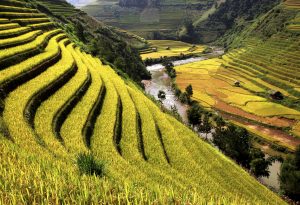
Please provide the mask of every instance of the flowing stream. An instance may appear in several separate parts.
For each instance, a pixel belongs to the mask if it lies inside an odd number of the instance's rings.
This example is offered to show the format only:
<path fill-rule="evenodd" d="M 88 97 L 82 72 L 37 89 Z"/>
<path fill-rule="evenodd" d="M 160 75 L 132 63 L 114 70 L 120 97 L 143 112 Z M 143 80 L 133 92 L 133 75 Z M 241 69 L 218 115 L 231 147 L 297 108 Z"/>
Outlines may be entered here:
<path fill-rule="evenodd" d="M 159 90 L 163 90 L 166 94 L 166 98 L 163 102 L 163 104 L 166 108 L 171 109 L 175 105 L 177 109 L 184 122 L 187 123 L 188 121 L 186 112 L 188 108 L 188 106 L 178 101 L 171 86 L 171 80 L 169 76 L 165 73 L 163 64 L 154 64 L 156 65 L 147 66 L 147 70 L 151 72 L 152 78 L 151 80 L 145 80 L 141 82 L 145 85 L 145 91 L 153 96 L 158 100 L 158 94 Z M 270 176 L 268 177 L 263 177 L 259 179 L 259 181 L 276 191 L 280 190 L 279 189 L 279 184 L 278 175 L 280 172 L 280 168 L 281 162 L 275 161 L 269 166 Z M 206 57 L 193 57 L 183 60 L 173 61 L 173 64 L 176 66 L 194 62 L 206 60 Z M 213 54 L 215 56 L 222 55 L 223 51 L 219 49 L 216 49 Z M 207 139 L 212 139 L 212 135 L 211 133 L 207 135 Z M 198 134 L 202 137 L 205 135 Z"/>

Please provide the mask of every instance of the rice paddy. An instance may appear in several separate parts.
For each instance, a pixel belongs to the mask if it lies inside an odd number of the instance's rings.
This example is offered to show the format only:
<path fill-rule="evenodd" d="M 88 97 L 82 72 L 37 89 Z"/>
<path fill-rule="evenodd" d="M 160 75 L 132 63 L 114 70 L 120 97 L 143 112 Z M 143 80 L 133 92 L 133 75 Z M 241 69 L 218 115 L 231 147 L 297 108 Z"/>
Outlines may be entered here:
<path fill-rule="evenodd" d="M 186 43 L 178 41 L 166 40 L 150 40 L 149 43 L 150 48 L 141 51 L 141 55 L 142 59 L 145 59 L 150 58 L 155 59 L 163 57 L 168 57 L 179 56 L 183 54 L 185 55 L 202 53 L 205 48 L 205 46 L 199 45 L 193 45 Z"/>
<path fill-rule="evenodd" d="M 261 123 L 281 128 L 294 126 L 288 120 L 292 120 L 298 121 L 300 116 L 300 111 L 285 106 L 273 101 L 269 95 L 270 90 L 284 90 L 276 87 L 276 84 L 272 84 L 257 77 L 255 78 L 255 73 L 248 74 L 249 71 L 243 72 L 246 67 L 236 65 L 231 67 L 232 60 L 228 61 L 226 55 L 221 59 L 217 58 L 181 65 L 175 67 L 177 73 L 176 82 L 179 87 L 183 90 L 190 84 L 193 86 L 193 99 L 197 100 L 202 105 L 207 108 L 220 110 L 222 112 Z M 284 94 L 286 94 L 293 99 L 298 99 L 291 94 L 285 91 Z M 297 135 L 297 125 L 294 124 L 295 128 L 291 128 L 294 130 L 293 134 Z M 262 132 L 259 136 L 266 138 L 267 134 Z M 240 54 L 235 54 L 235 58 L 237 58 L 244 53 L 240 51 Z M 283 145 L 289 147 L 288 143 Z M 266 93 L 268 97 L 263 97 Z M 268 136 L 268 138 L 272 138 L 272 136 Z"/>
<path fill-rule="evenodd" d="M 0 32 L 1 41 L 0 56 L 1 65 L 0 76 L 1 100 L 3 104 L 1 116 L 1 130 L 7 131 L 0 133 L 0 204 L 151 204 L 155 203 L 162 204 L 174 203 L 183 204 L 232 204 L 236 205 L 253 203 L 258 204 L 286 204 L 281 198 L 262 185 L 248 173 L 220 152 L 202 140 L 191 130 L 171 116 L 165 113 L 132 82 L 119 76 L 110 66 L 102 64 L 100 60 L 84 52 L 71 41 L 64 32 L 51 22 L 51 27 L 31 26 L 31 23 L 37 23 L 47 15 L 43 14 L 24 6 L 23 2 L 12 0 L 0 1 L 3 6 L 13 6 L 11 13 L 4 13 L 0 5 L 0 16 L 5 16 L 4 25 L 13 21 L 20 26 L 14 29 L 8 28 Z M 89 175 L 80 173 L 76 157 L 85 155 L 92 155 L 95 164 L 104 163 L 105 169 L 103 178 L 97 173 Z M 217 72 L 221 61 L 211 60 L 215 67 L 206 71 L 208 78 L 210 72 Z M 175 52 L 183 52 L 187 47 L 179 46 L 174 48 Z M 19 25 L 28 22 L 28 27 Z M 27 17 L 28 21 L 18 20 Z"/>

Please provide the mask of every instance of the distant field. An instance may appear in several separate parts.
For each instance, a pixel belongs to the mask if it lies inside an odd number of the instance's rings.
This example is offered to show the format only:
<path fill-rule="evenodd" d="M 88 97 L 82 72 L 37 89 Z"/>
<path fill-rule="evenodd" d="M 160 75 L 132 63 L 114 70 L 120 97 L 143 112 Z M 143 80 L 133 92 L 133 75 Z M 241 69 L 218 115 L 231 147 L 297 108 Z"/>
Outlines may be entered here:
<path fill-rule="evenodd" d="M 141 55 L 142 59 L 145 59 L 150 58 L 154 59 L 166 56 L 166 57 L 177 56 L 178 56 L 182 54 L 188 55 L 186 54 L 195 54 L 203 52 L 205 48 L 205 46 L 199 45 L 194 45 L 178 41 L 166 40 L 151 40 L 149 41 L 150 45 L 150 48 L 141 51 Z"/>
<path fill-rule="evenodd" d="M 212 8 L 216 0 L 191 0 L 187 1 L 183 0 L 178 0 L 174 1 L 170 0 L 161 0 L 160 5 L 154 8 L 150 7 L 143 8 L 131 7 L 122 7 L 118 6 L 118 0 L 98 0 L 97 2 L 93 3 L 82 8 L 85 12 L 110 25 L 118 27 L 136 33 L 143 37 L 147 37 L 154 31 L 166 32 L 171 33 L 175 33 L 185 18 L 190 17 L 196 20 L 204 13 L 208 10 Z M 193 7 L 187 7 L 188 4 L 193 4 Z"/>
<path fill-rule="evenodd" d="M 288 8 L 299 9 L 300 9 L 300 4 L 299 0 L 286 0 L 285 3 L 285 4 Z"/>
<path fill-rule="evenodd" d="M 256 89 L 258 85 L 246 78 L 245 75 L 239 74 L 237 69 L 233 70 L 223 67 L 226 63 L 223 59 L 216 58 L 207 60 L 183 65 L 175 67 L 177 72 L 176 82 L 183 91 L 187 85 L 192 84 L 194 91 L 193 98 L 198 101 L 202 106 L 219 110 L 223 112 L 268 125 L 283 128 L 295 125 L 289 119 L 297 120 L 296 121 L 300 119 L 300 112 L 272 101 L 269 97 L 261 97 L 254 93 L 255 89 L 261 92 L 266 92 L 267 88 L 261 89 L 262 90 Z M 278 142 L 275 135 L 273 140 L 278 143 L 291 149 L 295 149 L 295 145 L 300 143 L 297 139 L 294 143 L 292 138 L 291 140 L 294 144 L 292 145 L 284 140 L 280 141 L 282 137 Z M 272 139 L 272 135 L 268 135 L 267 132 L 257 131 L 259 135 L 267 140 Z M 294 126 L 294 134 L 299 134 L 299 124 Z M 240 87 L 236 87 L 234 83 L 238 81 L 240 82 Z M 251 129 L 253 133 L 253 126 Z"/>

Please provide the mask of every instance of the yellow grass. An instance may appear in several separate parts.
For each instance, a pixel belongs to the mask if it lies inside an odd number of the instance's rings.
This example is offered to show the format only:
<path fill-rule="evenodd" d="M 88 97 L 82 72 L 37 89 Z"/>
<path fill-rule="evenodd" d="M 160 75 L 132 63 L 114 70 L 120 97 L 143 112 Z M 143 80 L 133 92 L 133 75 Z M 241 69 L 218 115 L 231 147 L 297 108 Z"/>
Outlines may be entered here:
<path fill-rule="evenodd" d="M 299 112 L 295 110 L 276 103 L 268 102 L 249 102 L 245 105 L 247 106 L 238 106 L 242 109 L 250 113 L 256 114 L 257 115 L 266 117 L 269 116 L 281 116 L 296 115 L 300 115 L 300 112 Z"/>
<path fill-rule="evenodd" d="M 186 43 L 178 41 L 166 40 L 150 40 L 150 45 L 152 48 L 156 48 L 157 50 L 150 53 L 142 54 L 141 55 L 141 56 L 143 60 L 148 58 L 157 59 L 155 58 L 166 57 L 178 56 L 181 54 L 192 54 L 201 53 L 204 49 L 205 47 L 201 45 L 195 45 L 195 47 L 193 47 L 193 45 Z"/>
<path fill-rule="evenodd" d="M 41 30 L 37 30 L 37 31 L 28 32 L 28 33 L 21 35 L 17 37 L 12 38 L 0 39 L 0 47 L 10 46 L 13 45 L 21 43 L 25 41 L 31 40 L 32 38 L 32 40 L 43 32 L 39 31 Z"/>
<path fill-rule="evenodd" d="M 249 94 L 244 94 L 228 91 L 230 90 L 220 89 L 221 92 L 228 96 L 228 97 L 222 99 L 226 102 L 230 104 L 234 104 L 243 106 L 244 105 L 249 102 L 261 102 L 266 101 L 266 99 L 261 97 Z"/>

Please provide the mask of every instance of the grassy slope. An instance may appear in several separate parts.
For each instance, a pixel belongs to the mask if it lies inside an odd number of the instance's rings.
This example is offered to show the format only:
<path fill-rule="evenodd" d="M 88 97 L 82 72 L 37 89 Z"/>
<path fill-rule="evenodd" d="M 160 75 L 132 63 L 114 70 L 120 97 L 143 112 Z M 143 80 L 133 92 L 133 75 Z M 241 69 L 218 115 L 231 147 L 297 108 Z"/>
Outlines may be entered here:
<path fill-rule="evenodd" d="M 65 1 L 53 0 L 55 1 L 45 0 L 37 0 L 35 4 L 41 11 L 45 12 L 59 23 L 61 27 L 65 29 L 72 38 L 79 45 L 87 51 L 102 58 L 105 62 L 109 62 L 119 69 L 126 73 L 137 82 L 141 82 L 141 79 L 147 79 L 151 77 L 146 70 L 136 50 L 147 46 L 147 42 L 142 38 L 130 33 L 117 28 L 108 26 L 98 21 L 94 18 L 89 16 L 84 12 L 77 9 Z"/>
<path fill-rule="evenodd" d="M 54 25 L 50 27 L 44 27 L 41 34 L 34 40 L 19 43 L 0 50 L 0 57 L 4 69 L 0 70 L 1 100 L 4 104 L 1 120 L 0 149 L 0 204 L 7 204 L 54 204 L 95 203 L 106 204 L 129 203 L 142 204 L 155 203 L 166 204 L 170 203 L 217 204 L 285 204 L 280 198 L 258 182 L 242 169 L 218 151 L 203 141 L 194 133 L 172 117 L 164 113 L 135 86 L 131 80 L 122 78 L 109 66 L 103 65 L 101 61 L 84 52 L 72 42 L 73 41 Z M 104 162 L 106 177 L 102 178 L 92 175 L 80 174 L 76 163 L 77 155 L 89 152 L 97 163 Z M 13 17 L 2 21 L 4 24 L 23 15 L 22 9 L 26 6 L 20 1 L 7 0 L 3 2 L 18 6 Z M 1 19 L 8 15 L 0 11 Z M 2 39 L 18 38 L 9 36 Z M 17 53 L 19 58 L 13 58 Z"/>

